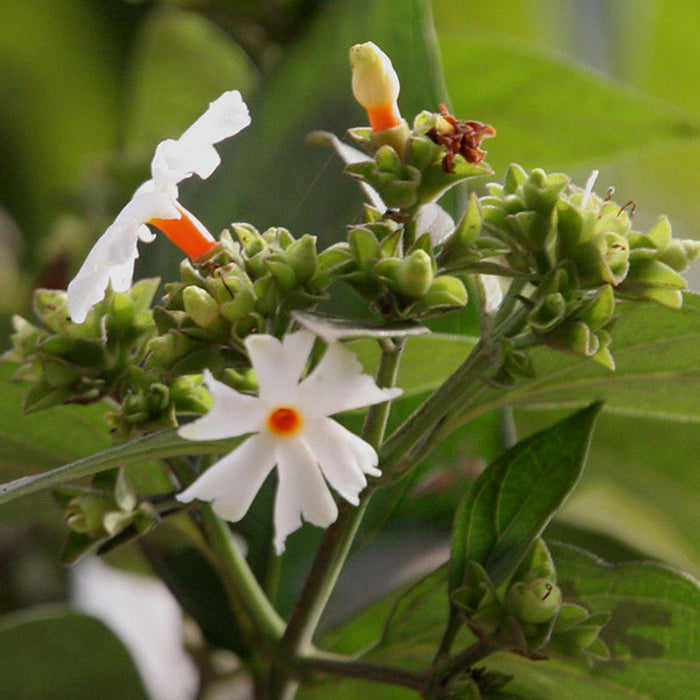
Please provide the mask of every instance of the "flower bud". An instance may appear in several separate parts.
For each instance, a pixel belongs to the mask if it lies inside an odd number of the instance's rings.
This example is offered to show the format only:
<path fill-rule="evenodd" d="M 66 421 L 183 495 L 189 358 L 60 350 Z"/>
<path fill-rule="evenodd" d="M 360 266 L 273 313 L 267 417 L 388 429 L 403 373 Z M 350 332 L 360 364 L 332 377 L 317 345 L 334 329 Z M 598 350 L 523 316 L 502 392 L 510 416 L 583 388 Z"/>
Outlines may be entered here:
<path fill-rule="evenodd" d="M 103 524 L 103 519 L 108 510 L 108 505 L 102 496 L 95 494 L 85 494 L 74 498 L 69 502 L 66 508 L 66 520 L 69 528 L 75 532 L 83 534 L 96 535 L 102 533 L 104 529 Z"/>
<path fill-rule="evenodd" d="M 219 314 L 218 305 L 215 299 L 204 289 L 198 286 L 187 286 L 183 291 L 183 302 L 186 313 L 198 326 L 205 328 L 209 328 L 213 326 L 219 318 Z"/>
<path fill-rule="evenodd" d="M 460 279 L 446 275 L 435 278 L 429 289 L 421 298 L 421 303 L 427 308 L 434 308 L 450 306 L 464 306 L 467 302 L 468 296 L 466 288 Z"/>
<path fill-rule="evenodd" d="M 434 277 L 433 263 L 429 254 L 421 249 L 414 251 L 396 267 L 394 280 L 398 292 L 406 297 L 418 299 L 424 295 L 431 287 Z"/>
<path fill-rule="evenodd" d="M 370 124 L 374 132 L 383 131 L 400 125 L 402 121 L 398 108 L 397 101 L 400 88 L 398 77 L 388 56 L 371 41 L 351 47 L 349 56 L 352 73 L 352 88 L 355 98 L 367 111 Z"/>
<path fill-rule="evenodd" d="M 522 622 L 537 624 L 548 622 L 559 612 L 562 604 L 562 594 L 558 586 L 548 579 L 539 578 L 529 583 L 519 582 L 512 585 L 506 595 L 506 603 L 515 616 Z"/>
<path fill-rule="evenodd" d="M 286 248 L 285 253 L 285 258 L 287 263 L 294 272 L 296 278 L 301 285 L 306 285 L 313 277 L 316 271 L 318 260 L 316 249 L 316 240 L 314 236 L 306 234 Z"/>

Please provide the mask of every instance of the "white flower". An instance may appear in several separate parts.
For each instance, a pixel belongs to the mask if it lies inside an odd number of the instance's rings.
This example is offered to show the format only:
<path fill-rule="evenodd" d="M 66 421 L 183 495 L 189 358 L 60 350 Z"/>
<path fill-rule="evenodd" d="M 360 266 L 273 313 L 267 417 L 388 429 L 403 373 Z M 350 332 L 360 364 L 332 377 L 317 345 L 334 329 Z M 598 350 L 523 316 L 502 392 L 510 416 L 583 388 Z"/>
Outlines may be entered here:
<path fill-rule="evenodd" d="M 194 440 L 213 440 L 254 433 L 233 451 L 214 464 L 177 498 L 184 503 L 197 499 L 211 502 L 216 513 L 226 520 L 237 521 L 243 517 L 270 471 L 277 465 L 278 481 L 274 513 L 276 551 L 282 553 L 286 536 L 302 525 L 302 518 L 322 528 L 329 525 L 337 518 L 337 507 L 326 481 L 348 502 L 357 506 L 360 493 L 366 485 L 366 475 L 379 476 L 377 455 L 373 447 L 329 417 L 336 413 L 387 401 L 399 395 L 401 389 L 381 389 L 362 369 L 354 354 L 338 342 L 331 343 L 319 363 L 309 375 L 299 381 L 308 361 L 315 337 L 303 330 L 288 335 L 281 341 L 269 335 L 251 335 L 245 342 L 259 386 L 259 397 L 244 395 L 213 378 L 209 372 L 205 372 L 205 382 L 214 399 L 214 407 L 207 415 L 179 429 L 180 436 Z"/>
<path fill-rule="evenodd" d="M 248 110 L 238 91 L 228 91 L 217 98 L 209 107 L 177 140 L 167 139 L 157 146 L 151 165 L 151 179 L 141 185 L 127 204 L 93 247 L 76 276 L 68 287 L 68 305 L 72 320 L 76 323 L 82 323 L 92 306 L 102 300 L 109 282 L 115 291 L 126 291 L 131 285 L 138 241 L 150 242 L 155 238 L 146 224 L 156 225 L 189 256 L 195 259 L 216 245 L 214 239 L 204 226 L 178 202 L 178 183 L 194 174 L 203 179 L 208 178 L 220 163 L 220 158 L 213 145 L 236 134 L 251 122 Z"/>

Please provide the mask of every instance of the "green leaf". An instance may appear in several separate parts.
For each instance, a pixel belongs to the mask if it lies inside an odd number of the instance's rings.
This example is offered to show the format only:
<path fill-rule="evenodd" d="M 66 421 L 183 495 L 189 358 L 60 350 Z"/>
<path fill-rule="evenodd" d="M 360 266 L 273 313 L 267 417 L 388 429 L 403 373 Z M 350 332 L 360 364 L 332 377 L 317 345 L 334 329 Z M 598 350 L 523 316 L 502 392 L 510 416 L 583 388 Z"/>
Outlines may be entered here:
<path fill-rule="evenodd" d="M 551 549 L 558 571 L 558 581 L 566 600 L 582 604 L 593 612 L 611 612 L 611 618 L 600 634 L 612 653 L 611 662 L 590 665 L 562 658 L 533 662 L 512 654 L 497 654 L 486 660 L 487 668 L 516 676 L 507 690 L 543 700 L 669 700 L 694 700 L 700 696 L 700 591 L 696 581 L 667 567 L 649 562 L 634 563 L 612 566 L 578 549 L 564 545 L 552 545 Z"/>
<path fill-rule="evenodd" d="M 117 700 L 127 697 L 134 700 L 147 700 L 147 696 L 138 673 L 129 654 L 122 644 L 104 624 L 91 617 L 71 611 L 61 606 L 56 606 L 19 612 L 0 618 L 0 677 L 2 681 L 1 697 L 31 700 L 42 698 L 99 698 Z"/>
<path fill-rule="evenodd" d="M 452 98 L 454 111 L 459 117 L 491 123 L 499 134 L 489 145 L 488 161 L 497 169 L 503 168 L 515 160 L 527 167 L 544 167 L 575 162 L 595 162 L 606 157 L 661 142 L 667 145 L 670 140 L 689 140 L 700 135 L 700 121 L 692 114 L 656 100 L 652 100 L 629 88 L 554 55 L 511 38 L 473 33 L 441 37 L 441 48 L 446 81 Z"/>
<path fill-rule="evenodd" d="M 464 585 L 464 572 L 469 561 L 475 561 L 483 566 L 497 587 L 511 574 L 534 540 L 542 531 L 575 486 L 583 469 L 593 429 L 601 404 L 593 405 L 515 445 L 489 466 L 477 480 L 458 509 L 455 520 L 450 567 L 450 591 Z"/>
<path fill-rule="evenodd" d="M 24 415 L 21 408 L 24 395 L 29 385 L 11 381 L 18 365 L 7 362 L 0 362 L 0 478 L 7 479 L 57 466 L 68 460 L 76 459 L 104 449 L 110 445 L 109 433 L 104 418 L 106 409 L 104 403 L 84 407 L 72 406 L 60 406 L 40 413 Z"/>
<path fill-rule="evenodd" d="M 151 434 L 120 446 L 109 449 L 65 465 L 53 470 L 36 475 L 22 477 L 11 482 L 0 485 L 0 504 L 39 490 L 49 488 L 68 481 L 91 475 L 110 468 L 151 460 L 184 455 L 194 455 L 217 454 L 230 451 L 239 441 L 235 439 L 209 442 L 190 441 L 179 437 L 176 429 L 168 429 Z"/>
<path fill-rule="evenodd" d="M 644 553 L 644 557 L 655 557 L 700 577 L 700 508 L 700 472 L 698 468 L 698 429 L 695 423 L 673 423 L 634 416 L 609 415 L 604 411 L 597 426 L 585 473 L 576 490 L 557 517 L 566 523 L 611 536 Z M 551 412 L 518 411 L 515 416 L 519 430 L 529 432 L 552 420 Z"/>
<path fill-rule="evenodd" d="M 432 390 L 465 360 L 478 340 L 470 336 L 442 333 L 410 337 L 402 353 L 397 383 L 404 391 L 403 398 Z M 356 354 L 366 370 L 371 373 L 378 364 L 381 350 L 375 340 L 352 341 L 349 346 Z"/>

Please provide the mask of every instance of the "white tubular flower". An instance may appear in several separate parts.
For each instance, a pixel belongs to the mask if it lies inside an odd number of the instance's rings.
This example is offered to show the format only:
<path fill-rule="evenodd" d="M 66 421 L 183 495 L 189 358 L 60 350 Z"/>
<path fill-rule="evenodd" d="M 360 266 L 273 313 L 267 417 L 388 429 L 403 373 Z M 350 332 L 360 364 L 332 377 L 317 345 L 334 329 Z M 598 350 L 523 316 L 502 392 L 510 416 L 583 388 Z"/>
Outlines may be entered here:
<path fill-rule="evenodd" d="M 76 276 L 68 287 L 68 306 L 73 322 L 82 324 L 93 305 L 102 300 L 109 283 L 115 291 L 126 291 L 131 285 L 138 241 L 150 242 L 155 238 L 146 224 L 150 224 L 159 228 L 190 257 L 197 258 L 215 246 L 214 238 L 200 222 L 178 202 L 178 183 L 194 174 L 203 179 L 208 178 L 220 163 L 220 158 L 213 145 L 234 135 L 250 124 L 250 118 L 247 107 L 238 91 L 228 91 L 212 102 L 206 112 L 193 123 L 178 140 L 168 139 L 157 146 L 151 165 L 151 179 L 143 183 L 93 247 Z"/>
<path fill-rule="evenodd" d="M 193 440 L 214 440 L 254 433 L 233 451 L 214 464 L 177 497 L 182 503 L 197 499 L 211 502 L 216 513 L 225 520 L 236 521 L 243 517 L 270 471 L 277 465 L 278 481 L 274 512 L 276 552 L 283 553 L 286 536 L 301 526 L 302 519 L 321 527 L 329 526 L 337 518 L 337 507 L 328 485 L 351 504 L 357 505 L 368 475 L 379 476 L 378 457 L 373 447 L 329 417 L 336 413 L 384 402 L 401 394 L 401 389 L 381 389 L 362 369 L 354 354 L 338 342 L 331 343 L 315 369 L 300 381 L 315 339 L 309 331 L 299 331 L 288 335 L 281 341 L 269 335 L 251 335 L 245 342 L 259 385 L 259 397 L 242 394 L 213 378 L 209 372 L 205 372 L 205 382 L 214 399 L 214 406 L 208 414 L 179 430 L 180 436 Z"/>

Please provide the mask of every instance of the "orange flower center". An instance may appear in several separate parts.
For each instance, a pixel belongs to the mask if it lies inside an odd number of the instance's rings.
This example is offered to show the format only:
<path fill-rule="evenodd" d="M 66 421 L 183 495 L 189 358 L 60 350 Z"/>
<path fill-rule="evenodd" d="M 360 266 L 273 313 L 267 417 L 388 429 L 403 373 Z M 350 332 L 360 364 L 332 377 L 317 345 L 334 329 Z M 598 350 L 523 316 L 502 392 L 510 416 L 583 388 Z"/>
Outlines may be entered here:
<path fill-rule="evenodd" d="M 302 424 L 302 420 L 300 415 L 296 409 L 289 407 L 279 407 L 270 412 L 267 421 L 268 428 L 273 433 L 280 436 L 290 436 L 295 434 L 300 428 Z"/>

